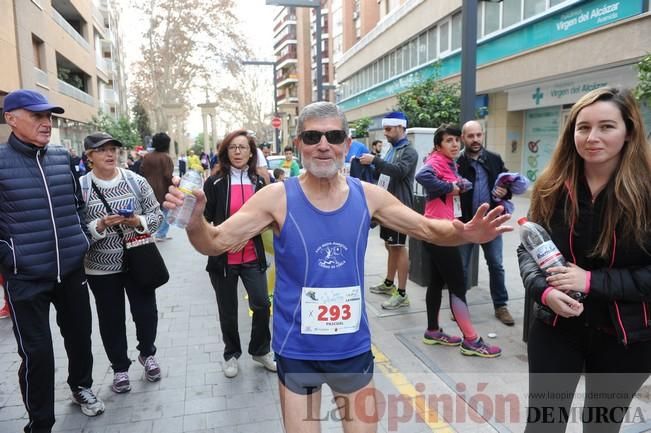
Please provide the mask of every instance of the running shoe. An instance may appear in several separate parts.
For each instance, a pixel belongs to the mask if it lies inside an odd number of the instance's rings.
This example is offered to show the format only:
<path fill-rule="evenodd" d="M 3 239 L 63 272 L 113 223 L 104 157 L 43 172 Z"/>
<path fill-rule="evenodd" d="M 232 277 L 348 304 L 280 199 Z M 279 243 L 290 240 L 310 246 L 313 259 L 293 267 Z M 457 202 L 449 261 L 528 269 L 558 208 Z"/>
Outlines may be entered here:
<path fill-rule="evenodd" d="M 81 410 L 86 416 L 93 417 L 102 414 L 105 409 L 104 403 L 98 399 L 90 388 L 78 387 L 76 391 L 73 392 L 72 397 L 72 401 L 80 406 Z"/>
<path fill-rule="evenodd" d="M 223 366 L 223 370 L 224 374 L 227 378 L 232 378 L 236 376 L 237 376 L 239 369 L 238 362 L 237 358 L 233 357 L 224 362 Z"/>
<path fill-rule="evenodd" d="M 144 366 L 145 372 L 145 377 L 147 381 L 151 382 L 155 382 L 161 380 L 161 370 L 156 358 L 152 355 L 145 358 L 139 355 L 138 358 L 139 362 Z"/>
<path fill-rule="evenodd" d="M 131 390 L 129 377 L 127 372 L 115 372 L 114 375 L 113 382 L 111 387 L 112 391 L 119 394 L 128 392 Z"/>
<path fill-rule="evenodd" d="M 460 350 L 463 355 L 470 356 L 477 356 L 485 358 L 493 358 L 497 357 L 501 355 L 501 349 L 497 346 L 492 346 L 485 343 L 481 337 L 475 342 L 471 342 L 465 339 L 463 341 L 461 344 Z"/>
<path fill-rule="evenodd" d="M 430 345 L 434 345 L 438 344 L 446 346 L 458 346 L 462 343 L 462 338 L 456 336 L 452 336 L 444 333 L 442 329 L 437 330 L 426 330 L 423 339 L 423 343 Z"/>
<path fill-rule="evenodd" d="M 409 307 L 410 303 L 408 296 L 405 292 L 404 296 L 400 295 L 398 291 L 396 290 L 389 299 L 381 304 L 381 308 L 389 310 L 394 310 L 403 307 Z"/>
<path fill-rule="evenodd" d="M 267 354 L 260 356 L 254 356 L 252 357 L 255 362 L 259 363 L 266 369 L 273 372 L 276 372 L 277 370 L 276 364 L 274 360 L 274 356 L 272 352 L 268 352 Z"/>
<path fill-rule="evenodd" d="M 390 295 L 395 291 L 397 290 L 395 284 L 390 284 L 392 285 L 388 286 L 383 282 L 379 284 L 378 285 L 369 287 L 370 292 L 375 294 Z"/>

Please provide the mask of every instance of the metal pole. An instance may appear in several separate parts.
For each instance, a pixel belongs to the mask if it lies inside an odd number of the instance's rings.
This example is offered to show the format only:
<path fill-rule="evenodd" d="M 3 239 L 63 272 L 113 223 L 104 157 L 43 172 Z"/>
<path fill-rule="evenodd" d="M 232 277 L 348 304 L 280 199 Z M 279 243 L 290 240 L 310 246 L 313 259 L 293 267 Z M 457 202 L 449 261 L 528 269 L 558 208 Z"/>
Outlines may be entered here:
<path fill-rule="evenodd" d="M 478 0 L 463 0 L 462 5 L 462 26 L 461 81 L 461 124 L 474 119 L 475 115 L 476 79 L 476 52 L 477 30 L 477 12 Z M 479 248 L 475 246 L 467 269 L 468 275 L 468 280 L 470 287 L 478 285 L 478 277 Z"/>
<path fill-rule="evenodd" d="M 274 117 L 278 117 L 277 93 L 277 84 L 276 67 L 276 63 L 272 61 L 273 77 L 273 94 L 274 102 L 273 100 L 274 113 Z M 274 128 L 274 152 L 280 152 L 280 145 L 279 140 L 280 142 L 279 132 L 280 132 L 279 128 Z"/>
<path fill-rule="evenodd" d="M 323 100 L 323 84 L 322 61 L 322 28 L 321 23 L 322 17 L 321 10 L 321 6 L 320 4 L 316 6 L 316 27 L 315 31 L 316 35 L 316 51 L 315 55 L 316 71 L 316 101 L 320 101 Z"/>
<path fill-rule="evenodd" d="M 463 0 L 462 7 L 462 27 L 461 94 L 461 123 L 464 123 L 475 118 L 475 112 L 474 108 L 475 104 L 476 84 L 476 51 L 477 29 L 477 0 Z"/>

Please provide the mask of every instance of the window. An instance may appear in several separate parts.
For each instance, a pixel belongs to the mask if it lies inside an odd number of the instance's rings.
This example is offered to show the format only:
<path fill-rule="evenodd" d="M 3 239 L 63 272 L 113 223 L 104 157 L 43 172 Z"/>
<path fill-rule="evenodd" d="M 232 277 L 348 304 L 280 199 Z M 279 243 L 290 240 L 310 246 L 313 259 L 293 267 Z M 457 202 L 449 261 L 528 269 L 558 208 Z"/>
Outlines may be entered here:
<path fill-rule="evenodd" d="M 401 72 L 406 72 L 410 67 L 410 55 L 409 48 L 408 44 L 406 44 L 401 47 L 402 64 L 402 68 Z"/>
<path fill-rule="evenodd" d="M 372 72 L 371 87 L 379 82 L 379 62 L 375 61 L 372 65 Z"/>
<path fill-rule="evenodd" d="M 388 68 L 389 74 L 388 78 L 393 78 L 396 74 L 396 67 L 395 69 L 396 61 L 396 51 L 393 51 L 389 54 L 388 59 L 388 63 L 389 67 Z"/>
<path fill-rule="evenodd" d="M 502 28 L 510 26 L 521 21 L 522 9 L 522 0 L 503 0 L 503 4 L 502 13 L 503 11 Z"/>
<path fill-rule="evenodd" d="M 556 5 L 564 2 L 566 0 L 550 0 L 550 7 L 556 6 Z"/>
<path fill-rule="evenodd" d="M 451 49 L 453 50 L 461 48 L 462 30 L 462 17 L 460 12 L 452 16 L 451 24 Z"/>
<path fill-rule="evenodd" d="M 439 49 L 439 53 L 444 53 L 450 50 L 449 37 L 449 22 L 446 22 L 439 25 L 439 42 L 440 44 Z"/>
<path fill-rule="evenodd" d="M 433 60 L 437 58 L 437 28 L 435 27 L 430 29 L 427 33 L 428 45 L 428 56 L 427 56 L 429 61 Z"/>
<path fill-rule="evenodd" d="M 42 40 L 36 36 L 32 34 L 33 59 L 34 65 L 37 68 L 43 71 L 46 71 L 45 59 L 45 55 L 44 44 Z"/>
<path fill-rule="evenodd" d="M 416 39 L 412 39 L 409 43 L 410 60 L 409 65 L 409 69 L 411 69 L 417 66 L 418 64 L 418 52 L 417 41 Z"/>
<path fill-rule="evenodd" d="M 427 62 L 427 33 L 421 33 L 418 37 L 418 64 L 421 65 L 426 62 Z"/>
<path fill-rule="evenodd" d="M 528 18 L 541 13 L 544 12 L 546 4 L 546 0 L 524 0 L 524 19 Z"/>
<path fill-rule="evenodd" d="M 484 31 L 482 36 L 487 35 L 496 31 L 500 29 L 500 3 L 483 2 L 484 10 Z"/>

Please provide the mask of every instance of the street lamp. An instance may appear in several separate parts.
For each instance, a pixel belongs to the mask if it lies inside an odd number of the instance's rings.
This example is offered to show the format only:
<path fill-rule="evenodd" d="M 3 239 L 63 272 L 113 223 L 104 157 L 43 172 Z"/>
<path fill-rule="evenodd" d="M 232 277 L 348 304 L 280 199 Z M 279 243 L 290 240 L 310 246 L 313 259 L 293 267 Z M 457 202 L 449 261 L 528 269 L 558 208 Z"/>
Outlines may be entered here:
<path fill-rule="evenodd" d="M 274 117 L 278 117 L 277 94 L 276 62 L 274 61 L 247 60 L 242 60 L 240 64 L 245 65 L 271 66 L 273 71 L 273 105 Z M 274 146 L 277 151 L 279 148 L 279 128 L 274 128 Z"/>
<path fill-rule="evenodd" d="M 315 28 L 316 48 L 315 58 L 316 68 L 316 100 L 319 101 L 323 99 L 323 87 L 322 54 L 322 26 L 321 22 L 322 18 L 321 13 L 321 0 L 266 0 L 266 5 L 315 8 L 316 22 Z"/>

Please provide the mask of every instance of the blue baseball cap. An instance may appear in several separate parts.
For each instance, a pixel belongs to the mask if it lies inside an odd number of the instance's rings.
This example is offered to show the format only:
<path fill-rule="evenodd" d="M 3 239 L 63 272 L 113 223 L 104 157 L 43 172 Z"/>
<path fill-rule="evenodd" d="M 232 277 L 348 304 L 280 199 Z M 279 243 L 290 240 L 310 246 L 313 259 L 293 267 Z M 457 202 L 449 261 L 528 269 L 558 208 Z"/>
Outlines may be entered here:
<path fill-rule="evenodd" d="M 24 109 L 33 112 L 45 112 L 47 111 L 59 114 L 64 113 L 64 108 L 50 104 L 44 95 L 32 90 L 21 89 L 11 92 L 5 97 L 3 111 L 8 112 L 18 109 Z"/>

